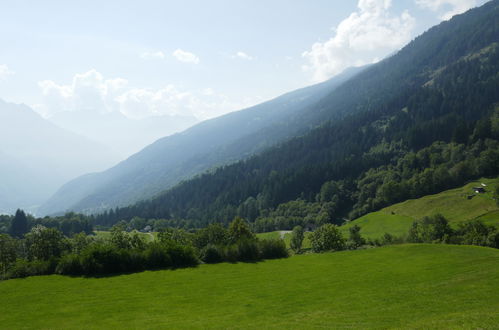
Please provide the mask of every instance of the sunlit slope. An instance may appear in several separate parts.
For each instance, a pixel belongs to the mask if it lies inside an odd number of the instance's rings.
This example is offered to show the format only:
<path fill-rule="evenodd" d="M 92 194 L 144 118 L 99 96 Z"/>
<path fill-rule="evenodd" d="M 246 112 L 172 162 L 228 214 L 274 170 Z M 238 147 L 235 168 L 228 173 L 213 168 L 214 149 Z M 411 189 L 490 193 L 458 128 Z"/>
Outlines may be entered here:
<path fill-rule="evenodd" d="M 195 269 L 148 272 L 104 278 L 76 278 L 57 276 L 34 277 L 20 280 L 9 280 L 0 283 L 0 327 L 7 329 L 30 328 L 72 329 L 79 328 L 317 328 L 495 328 L 499 322 L 499 250 L 479 247 L 438 245 L 403 245 L 372 249 L 321 254 L 310 254 L 254 264 L 245 263 L 233 264 L 202 265 Z"/>
<path fill-rule="evenodd" d="M 417 199 L 408 200 L 404 202 L 392 205 L 379 211 L 370 213 L 357 219 L 341 227 L 345 233 L 348 232 L 348 228 L 356 224 L 362 228 L 361 232 L 363 236 L 373 238 L 379 238 L 385 233 L 389 233 L 395 235 L 401 235 L 406 233 L 414 220 L 439 213 L 445 216 L 454 228 L 460 222 L 477 218 L 482 220 L 488 224 L 499 226 L 499 209 L 493 197 L 493 190 L 498 183 L 499 185 L 499 179 L 488 179 L 485 178 L 469 183 L 462 187 L 445 191 L 434 195 L 430 195 Z M 485 183 L 485 193 L 481 193 L 477 194 L 473 191 L 473 187 L 481 187 Z"/>

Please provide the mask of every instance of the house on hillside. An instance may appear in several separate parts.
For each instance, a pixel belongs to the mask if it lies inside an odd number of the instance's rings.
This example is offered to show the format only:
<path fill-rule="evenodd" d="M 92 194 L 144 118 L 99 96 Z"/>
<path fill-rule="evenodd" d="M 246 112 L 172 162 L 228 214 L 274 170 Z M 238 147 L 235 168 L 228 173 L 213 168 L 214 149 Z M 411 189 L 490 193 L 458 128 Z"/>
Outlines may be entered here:
<path fill-rule="evenodd" d="M 484 187 L 474 187 L 472 188 L 475 193 L 485 193 L 485 191 Z"/>

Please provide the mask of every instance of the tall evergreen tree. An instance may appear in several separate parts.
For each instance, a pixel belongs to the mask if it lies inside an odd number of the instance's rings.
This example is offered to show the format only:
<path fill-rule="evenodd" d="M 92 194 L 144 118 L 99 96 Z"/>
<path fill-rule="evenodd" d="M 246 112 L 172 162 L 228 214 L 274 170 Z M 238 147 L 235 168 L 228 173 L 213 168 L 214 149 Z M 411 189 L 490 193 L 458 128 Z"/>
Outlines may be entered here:
<path fill-rule="evenodd" d="M 15 216 L 12 221 L 11 225 L 10 232 L 13 237 L 16 237 L 21 238 L 25 234 L 28 232 L 28 220 L 24 211 L 19 209 L 16 212 Z"/>

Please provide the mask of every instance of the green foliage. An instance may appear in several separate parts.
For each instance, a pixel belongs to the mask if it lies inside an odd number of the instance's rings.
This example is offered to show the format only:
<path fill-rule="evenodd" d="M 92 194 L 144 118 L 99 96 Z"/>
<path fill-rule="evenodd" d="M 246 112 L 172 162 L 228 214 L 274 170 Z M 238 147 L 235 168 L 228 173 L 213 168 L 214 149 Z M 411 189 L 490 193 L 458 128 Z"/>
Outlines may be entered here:
<path fill-rule="evenodd" d="M 254 240 L 255 236 L 248 225 L 242 218 L 238 217 L 237 217 L 230 223 L 228 231 L 228 237 L 230 242 L 235 243 L 241 240 Z"/>
<path fill-rule="evenodd" d="M 336 225 L 330 224 L 325 224 L 320 227 L 316 229 L 313 233 L 310 238 L 312 249 L 315 252 L 320 252 L 329 251 L 336 250 L 334 251 L 344 250 L 346 242 L 341 233 Z"/>
<path fill-rule="evenodd" d="M 5 276 L 8 267 L 16 260 L 17 252 L 17 248 L 18 246 L 17 241 L 6 234 L 0 234 L 0 275 Z"/>
<path fill-rule="evenodd" d="M 495 227 L 486 225 L 482 222 L 478 220 L 474 220 L 466 222 L 460 224 L 456 233 L 457 238 L 453 239 L 457 242 L 455 243 L 463 244 L 483 246 L 487 246 L 497 248 L 499 248 L 499 230 Z"/>
<path fill-rule="evenodd" d="M 453 233 L 446 218 L 439 214 L 423 218 L 414 222 L 410 230 L 409 231 L 407 241 L 415 243 L 422 243 L 445 242 Z"/>
<path fill-rule="evenodd" d="M 25 259 L 17 259 L 14 264 L 10 267 L 6 276 L 8 278 L 20 278 L 29 276 L 53 274 L 55 270 L 57 264 L 54 259 L 48 260 L 35 260 L 29 261 Z"/>
<path fill-rule="evenodd" d="M 24 236 L 23 235 L 27 233 L 29 229 L 28 226 L 28 220 L 25 213 L 22 210 L 18 209 L 12 221 L 10 229 L 10 234 L 14 237 L 20 238 Z"/>
<path fill-rule="evenodd" d="M 223 245 L 227 244 L 229 235 L 228 231 L 219 223 L 209 224 L 206 228 L 201 229 L 194 234 L 193 241 L 193 245 L 199 249 L 201 249 L 206 246 L 211 245 Z"/>
<path fill-rule="evenodd" d="M 192 239 L 193 239 L 192 235 L 185 231 L 186 230 L 175 228 L 165 228 L 165 229 L 159 232 L 158 234 L 158 238 L 162 243 L 174 242 L 179 244 L 188 245 L 192 243 Z"/>
<path fill-rule="evenodd" d="M 222 247 L 211 244 L 205 245 L 201 252 L 201 260 L 206 263 L 218 263 L 224 261 L 224 252 Z"/>
<path fill-rule="evenodd" d="M 497 206 L 499 206 L 499 184 L 497 184 L 494 190 L 494 198 L 496 201 Z"/>
<path fill-rule="evenodd" d="M 26 239 L 26 243 L 28 250 L 29 259 L 36 260 L 48 260 L 52 258 L 57 258 L 61 256 L 63 252 L 69 250 L 69 245 L 61 232 L 56 229 L 44 227 L 38 224 L 37 226 L 33 227 L 29 233 L 25 235 Z"/>
<path fill-rule="evenodd" d="M 365 244 L 366 244 L 366 240 L 362 237 L 360 233 L 361 229 L 358 225 L 355 225 L 349 228 L 349 238 L 347 242 L 347 247 L 350 249 L 356 249 Z"/>
<path fill-rule="evenodd" d="M 288 254 L 285 242 L 279 238 L 277 239 L 267 239 L 259 240 L 258 242 L 260 253 L 260 257 L 263 259 L 271 259 L 284 258 L 288 257 Z"/>
<path fill-rule="evenodd" d="M 291 235 L 290 244 L 291 249 L 296 253 L 300 252 L 302 247 L 304 236 L 304 231 L 302 227 L 301 226 L 298 226 L 294 227 Z"/>

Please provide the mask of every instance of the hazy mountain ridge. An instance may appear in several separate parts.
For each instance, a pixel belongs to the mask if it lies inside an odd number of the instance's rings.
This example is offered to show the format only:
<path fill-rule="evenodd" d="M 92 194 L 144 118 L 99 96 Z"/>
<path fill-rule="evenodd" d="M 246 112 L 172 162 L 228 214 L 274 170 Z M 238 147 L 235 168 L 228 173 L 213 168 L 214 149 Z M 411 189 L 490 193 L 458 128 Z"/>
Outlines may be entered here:
<path fill-rule="evenodd" d="M 101 170 L 120 160 L 110 149 L 86 138 L 65 130 L 45 120 L 27 106 L 8 103 L 0 100 L 0 212 L 11 212 L 20 206 L 31 210 L 36 205 L 42 203 L 55 192 L 58 187 L 66 181 L 87 172 Z"/>
<path fill-rule="evenodd" d="M 140 119 L 132 119 L 127 117 L 119 112 L 113 112 L 103 113 L 87 109 L 80 111 L 66 111 L 57 113 L 53 116 L 47 119 L 61 127 L 96 141 L 111 148 L 125 158 L 139 151 L 159 138 L 179 132 L 197 123 L 198 119 L 192 116 L 173 116 L 167 115 L 148 117 Z"/>
<path fill-rule="evenodd" d="M 145 201 L 98 217 L 105 224 L 135 216 L 148 218 L 187 219 L 188 226 L 201 227 L 214 220 L 226 222 L 238 215 L 253 221 L 258 217 L 264 218 L 277 208 L 292 208 L 294 200 L 299 199 L 318 207 L 320 214 L 314 215 L 332 221 L 340 221 L 349 214 L 354 217 L 398 201 L 462 184 L 467 180 L 486 175 L 497 175 L 499 171 L 498 123 L 499 79 L 499 24 L 497 20 L 499 4 L 496 0 L 438 25 L 416 39 L 395 55 L 363 71 L 337 88 L 318 103 L 316 110 L 301 114 L 302 121 L 314 122 L 323 121 L 323 125 L 300 137 L 296 137 L 246 160 L 229 165 L 179 185 L 151 201 Z"/>
<path fill-rule="evenodd" d="M 277 142 L 306 131 L 311 128 L 307 123 L 300 120 L 300 113 L 309 109 L 315 102 L 352 76 L 360 72 L 363 68 L 351 68 L 332 80 L 289 93 L 259 105 L 200 123 L 182 132 L 158 140 L 114 167 L 103 172 L 82 177 L 67 183 L 46 203 L 39 209 L 42 214 L 64 211 L 70 209 L 80 211 L 94 211 L 131 203 L 145 198 L 149 198 L 169 187 L 213 167 L 241 159 Z"/>

